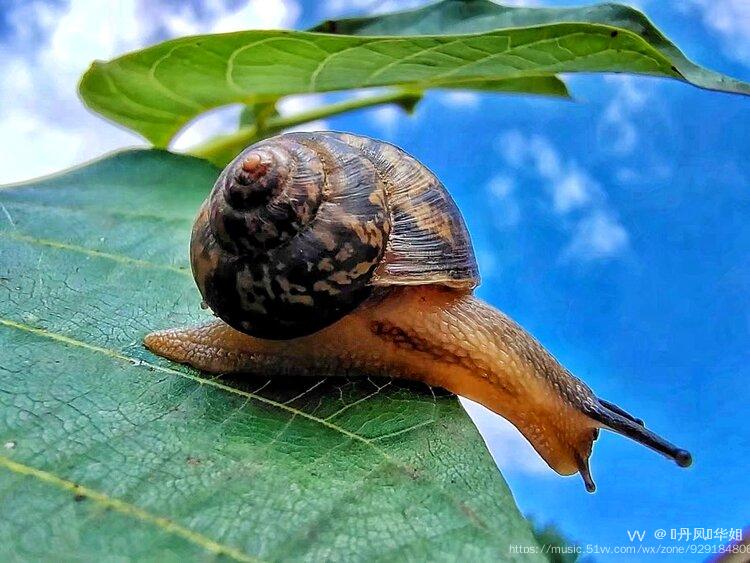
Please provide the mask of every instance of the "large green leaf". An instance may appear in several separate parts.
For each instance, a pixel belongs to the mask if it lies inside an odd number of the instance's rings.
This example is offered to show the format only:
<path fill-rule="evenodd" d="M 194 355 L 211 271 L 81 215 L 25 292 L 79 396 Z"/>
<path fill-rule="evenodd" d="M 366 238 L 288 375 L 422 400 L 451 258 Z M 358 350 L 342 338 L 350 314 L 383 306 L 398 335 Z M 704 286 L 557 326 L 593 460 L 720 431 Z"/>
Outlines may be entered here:
<path fill-rule="evenodd" d="M 606 25 L 633 32 L 671 61 L 674 66 L 686 81 L 703 88 L 736 93 L 750 94 L 750 85 L 701 67 L 692 62 L 641 12 L 629 6 L 614 4 L 606 4 L 569 8 L 517 7 L 500 5 L 489 0 L 444 0 L 417 9 L 375 16 L 324 21 L 311 31 L 351 35 L 381 36 L 386 35 L 421 35 L 477 33 L 510 28 L 541 26 L 565 22 L 581 22 Z"/>
<path fill-rule="evenodd" d="M 532 561 L 534 556 L 508 553 L 509 544 L 535 545 L 528 523 L 522 518 L 475 428 L 452 395 L 392 382 L 294 379 L 268 381 L 264 378 L 203 379 L 200 374 L 148 354 L 140 340 L 148 330 L 197 322 L 207 317 L 188 271 L 187 246 L 192 216 L 216 177 L 217 169 L 201 160 L 158 151 L 125 152 L 58 176 L 0 190 L 0 446 L 0 536 L 0 560 L 194 560 L 216 552 L 237 560 L 509 560 Z"/>
<path fill-rule="evenodd" d="M 536 81 L 555 80 L 555 72 L 630 72 L 675 78 L 703 87 L 750 94 L 750 85 L 692 66 L 640 13 L 619 7 L 609 9 L 569 12 L 544 11 L 545 17 L 520 22 L 503 11 L 496 22 L 490 13 L 470 20 L 471 30 L 481 29 L 485 32 L 462 35 L 421 35 L 378 36 L 340 35 L 294 31 L 253 31 L 179 38 L 106 62 L 95 62 L 82 79 L 79 90 L 84 102 L 95 111 L 138 132 L 158 146 L 164 146 L 190 120 L 211 108 L 238 102 L 248 103 L 290 94 L 395 85 L 421 89 L 434 87 L 497 88 L 509 79 L 513 90 L 532 88 Z M 476 5 L 487 11 L 493 4 L 448 0 L 431 8 L 436 11 Z M 427 31 L 433 32 L 443 24 L 442 18 Z M 521 27 L 494 29 L 510 22 Z M 566 21 L 587 17 L 592 20 L 596 14 L 598 21 Z M 634 25 L 640 15 L 641 27 Z"/>
<path fill-rule="evenodd" d="M 307 31 L 337 34 L 376 36 L 390 36 L 468 34 L 492 30 L 483 26 L 483 18 L 473 18 L 472 13 L 475 0 L 441 0 L 440 2 L 415 10 L 382 14 L 370 17 L 335 20 L 327 20 Z M 567 87 L 563 81 L 553 74 L 547 75 L 495 79 L 491 78 L 471 79 L 463 83 L 455 79 L 450 79 L 445 82 L 444 88 L 481 90 L 510 93 L 522 93 L 561 97 L 570 97 Z M 420 31 L 415 28 L 415 18 L 406 16 L 407 14 L 417 16 L 418 21 L 423 10 L 429 21 L 428 7 L 432 13 L 436 12 L 440 14 L 441 21 L 429 31 Z M 381 20 L 388 23 L 376 31 L 371 31 L 371 27 Z M 414 90 L 419 90 L 418 85 L 409 85 L 405 81 L 404 85 Z M 451 28 L 456 24 L 461 24 L 461 31 L 456 31 Z M 429 86 L 440 88 L 439 80 Z M 357 25 L 357 23 L 366 23 L 369 25 Z"/>

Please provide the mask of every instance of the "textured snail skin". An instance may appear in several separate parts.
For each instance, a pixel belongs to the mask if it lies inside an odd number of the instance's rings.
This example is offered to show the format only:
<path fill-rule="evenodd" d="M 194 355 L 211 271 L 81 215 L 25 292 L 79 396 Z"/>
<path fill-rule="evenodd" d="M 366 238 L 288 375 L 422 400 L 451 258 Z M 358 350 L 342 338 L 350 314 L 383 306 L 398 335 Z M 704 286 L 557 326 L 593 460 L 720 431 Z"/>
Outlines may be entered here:
<path fill-rule="evenodd" d="M 412 379 L 449 390 L 480 403 L 513 423 L 553 469 L 564 475 L 580 472 L 588 491 L 596 489 L 587 463 L 601 427 L 627 436 L 686 466 L 691 464 L 691 455 L 644 428 L 643 423 L 613 404 L 596 397 L 588 387 L 565 369 L 531 336 L 507 316 L 471 295 L 480 281 L 470 239 L 459 210 L 442 184 L 427 168 L 395 146 L 364 137 L 332 132 L 283 134 L 248 147 L 221 174 L 197 216 L 191 238 L 192 271 L 204 301 L 220 320 L 203 326 L 154 332 L 143 341 L 153 353 L 213 373 L 249 372 L 264 375 L 370 375 Z"/>
<path fill-rule="evenodd" d="M 612 428 L 601 421 L 600 411 L 608 413 L 610 425 L 640 426 L 631 419 L 608 411 L 587 386 L 568 372 L 531 336 L 507 316 L 465 291 L 428 285 L 396 288 L 372 300 L 331 326 L 312 335 L 285 341 L 258 339 L 239 332 L 220 321 L 192 328 L 160 331 L 148 335 L 144 344 L 157 354 L 211 373 L 253 372 L 265 375 L 341 375 L 364 374 L 410 379 L 441 387 L 478 402 L 512 422 L 553 469 L 564 476 L 580 471 L 590 492 L 595 488 L 588 469 L 588 459 L 600 427 Z M 680 465 L 690 465 L 689 455 L 641 428 L 637 431 L 653 438 L 647 445 L 677 460 Z"/>

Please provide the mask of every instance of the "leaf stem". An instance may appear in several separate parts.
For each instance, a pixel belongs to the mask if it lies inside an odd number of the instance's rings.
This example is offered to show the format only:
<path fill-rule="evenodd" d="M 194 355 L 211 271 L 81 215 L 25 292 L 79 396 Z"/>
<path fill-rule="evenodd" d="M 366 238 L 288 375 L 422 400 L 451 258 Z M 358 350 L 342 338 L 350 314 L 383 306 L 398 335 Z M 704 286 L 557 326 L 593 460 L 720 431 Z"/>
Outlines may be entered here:
<path fill-rule="evenodd" d="M 367 97 L 352 98 L 339 102 L 324 105 L 289 116 L 271 116 L 262 122 L 262 126 L 255 124 L 243 127 L 230 134 L 217 136 L 186 151 L 187 153 L 207 160 L 221 167 L 225 166 L 238 153 L 247 146 L 261 139 L 265 138 L 285 129 L 320 119 L 352 111 L 385 104 L 395 104 L 410 113 L 422 96 L 422 92 L 402 90 L 395 90 Z"/>

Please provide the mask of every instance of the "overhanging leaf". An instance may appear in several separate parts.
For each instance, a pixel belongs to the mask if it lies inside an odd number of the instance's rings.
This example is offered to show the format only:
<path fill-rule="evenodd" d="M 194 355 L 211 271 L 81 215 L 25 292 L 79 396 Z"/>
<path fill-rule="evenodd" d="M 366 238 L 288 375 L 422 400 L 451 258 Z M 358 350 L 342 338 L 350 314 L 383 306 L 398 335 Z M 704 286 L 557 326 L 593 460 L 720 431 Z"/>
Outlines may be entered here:
<path fill-rule="evenodd" d="M 442 0 L 441 2 L 416 10 L 383 14 L 371 17 L 325 21 L 307 31 L 337 34 L 381 36 L 404 36 L 425 34 L 440 35 L 455 33 L 467 34 L 488 31 L 482 24 L 482 19 L 471 18 L 471 10 L 462 9 L 452 10 L 449 5 L 461 6 L 465 4 L 470 7 L 475 0 Z M 468 80 L 464 83 L 451 79 L 445 83 L 444 88 L 483 90 L 497 92 L 534 94 L 561 97 L 570 97 L 567 87 L 561 79 L 554 75 L 542 75 L 511 79 L 478 79 Z M 421 32 L 415 28 L 415 20 L 409 17 L 401 17 L 407 14 L 412 14 L 419 17 L 421 11 L 434 6 L 442 18 L 441 23 L 446 27 L 436 26 L 429 32 Z M 390 23 L 379 30 L 370 33 L 370 26 L 381 19 Z M 352 25 L 340 26 L 338 22 L 366 22 L 371 25 Z M 451 25 L 464 21 L 461 32 L 451 31 Z M 440 83 L 434 82 L 431 87 L 441 88 Z M 417 89 L 417 85 L 408 85 L 412 90 Z M 443 4 L 448 9 L 443 10 Z"/>
<path fill-rule="evenodd" d="M 611 3 L 571 8 L 519 7 L 501 5 L 488 0 L 444 0 L 417 9 L 374 16 L 325 21 L 311 29 L 318 32 L 352 35 L 378 36 L 383 35 L 409 35 L 460 34 L 484 32 L 500 29 L 537 26 L 566 22 L 582 22 L 606 25 L 633 32 L 670 60 L 686 81 L 703 88 L 736 93 L 750 94 L 750 85 L 702 67 L 690 61 L 643 13 L 631 7 Z"/>
<path fill-rule="evenodd" d="M 239 102 L 246 103 L 291 94 L 398 85 L 421 89 L 433 87 L 470 87 L 473 81 L 486 87 L 504 80 L 539 80 L 559 72 L 630 72 L 675 78 L 706 87 L 750 94 L 749 85 L 713 74 L 707 75 L 678 70 L 662 40 L 617 26 L 620 20 L 604 23 L 562 22 L 550 19 L 547 23 L 466 35 L 365 36 L 335 35 L 295 31 L 251 31 L 176 39 L 106 62 L 95 62 L 83 77 L 79 88 L 82 99 L 93 110 L 140 133 L 157 146 L 165 146 L 185 123 L 210 108 Z"/>
<path fill-rule="evenodd" d="M 187 246 L 192 216 L 217 175 L 217 169 L 200 160 L 157 151 L 125 152 L 58 176 L 0 190 L 0 445 L 0 559 L 5 560 L 103 559 L 194 560 L 216 552 L 236 560 L 387 560 L 534 560 L 534 555 L 509 553 L 509 544 L 536 545 L 477 432 L 454 397 L 419 387 L 404 387 L 388 381 L 221 379 L 204 380 L 198 373 L 152 356 L 141 347 L 141 338 L 148 330 L 196 322 L 206 317 L 188 271 Z"/>

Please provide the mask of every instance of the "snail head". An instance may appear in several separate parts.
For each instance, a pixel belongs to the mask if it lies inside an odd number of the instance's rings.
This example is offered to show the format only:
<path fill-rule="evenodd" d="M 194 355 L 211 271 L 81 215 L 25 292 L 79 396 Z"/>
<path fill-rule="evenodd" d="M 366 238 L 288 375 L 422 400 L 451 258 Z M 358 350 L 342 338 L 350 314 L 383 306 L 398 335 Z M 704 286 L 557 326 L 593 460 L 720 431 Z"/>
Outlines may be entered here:
<path fill-rule="evenodd" d="M 589 460 L 594 442 L 598 437 L 601 429 L 608 430 L 627 437 L 651 449 L 672 460 L 680 467 L 689 467 L 692 462 L 691 453 L 678 447 L 646 428 L 644 422 L 613 403 L 599 398 L 581 381 L 576 378 L 548 354 L 543 362 L 534 362 L 535 367 L 543 372 L 535 375 L 556 389 L 556 393 L 535 393 L 535 400 L 524 408 L 524 424 L 520 425 L 521 429 L 538 452 L 555 470 L 562 474 L 580 473 L 587 490 L 592 493 L 596 488 L 589 467 Z M 535 343 L 528 345 L 527 354 L 534 354 L 538 349 Z"/>

